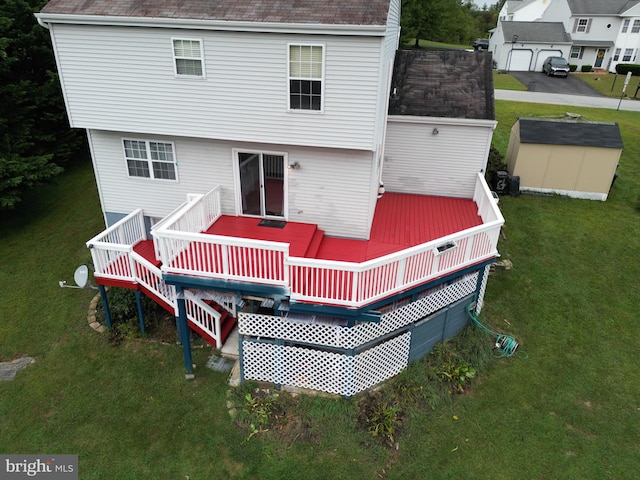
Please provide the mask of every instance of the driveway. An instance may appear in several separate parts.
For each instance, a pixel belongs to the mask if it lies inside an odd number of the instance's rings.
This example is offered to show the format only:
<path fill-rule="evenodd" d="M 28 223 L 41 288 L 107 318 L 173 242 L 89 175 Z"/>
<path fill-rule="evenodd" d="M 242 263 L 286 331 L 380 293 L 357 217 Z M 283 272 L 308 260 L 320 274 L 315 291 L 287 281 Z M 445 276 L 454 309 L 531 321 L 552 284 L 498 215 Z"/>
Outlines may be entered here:
<path fill-rule="evenodd" d="M 525 72 L 511 71 L 510 74 L 526 86 L 530 92 L 536 92 L 591 96 L 600 97 L 603 96 L 585 83 L 569 74 L 568 78 L 556 77 L 550 77 L 541 72 Z"/>

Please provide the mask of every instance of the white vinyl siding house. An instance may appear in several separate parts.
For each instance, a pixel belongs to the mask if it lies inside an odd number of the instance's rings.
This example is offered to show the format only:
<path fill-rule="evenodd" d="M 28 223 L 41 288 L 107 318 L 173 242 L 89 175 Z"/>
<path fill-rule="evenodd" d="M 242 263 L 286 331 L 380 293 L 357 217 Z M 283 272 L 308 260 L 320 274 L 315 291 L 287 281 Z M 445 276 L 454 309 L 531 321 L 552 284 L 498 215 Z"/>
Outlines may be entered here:
<path fill-rule="evenodd" d="M 493 131 L 497 122 L 490 120 L 466 120 L 462 119 L 405 117 L 389 117 L 387 133 L 383 178 L 385 187 L 392 191 L 406 193 L 421 191 L 424 195 L 445 196 L 467 198 L 472 195 L 475 187 L 475 175 L 485 168 Z"/>
<path fill-rule="evenodd" d="M 161 28 L 130 28 L 114 26 L 88 26 L 52 23 L 51 30 L 72 127 L 267 143 L 370 150 L 375 148 L 376 113 L 382 88 L 380 54 L 383 42 L 383 36 L 296 35 L 276 33 L 269 35 L 253 32 L 201 31 L 203 62 L 203 76 L 176 74 L 177 61 L 186 59 L 176 57 L 171 39 L 187 38 L 181 30 Z M 322 90 L 323 110 L 321 115 L 301 115 L 289 109 L 288 88 L 288 50 L 291 43 L 302 45 L 322 44 L 325 60 Z"/>
<path fill-rule="evenodd" d="M 159 181 L 131 176 L 124 159 L 123 138 L 130 138 L 126 133 L 90 130 L 88 137 L 93 156 L 98 188 L 108 226 L 131 212 L 133 205 L 144 210 L 148 216 L 160 218 L 167 215 L 191 193 L 205 193 L 216 185 L 220 185 L 223 215 L 240 215 L 236 200 L 239 194 L 233 167 L 237 152 L 277 152 L 285 154 L 288 164 L 298 163 L 300 170 L 285 169 L 285 176 L 288 210 L 284 215 L 290 221 L 315 223 L 329 235 L 364 239 L 368 237 L 370 225 L 369 218 L 370 202 L 376 202 L 368 196 L 372 177 L 376 174 L 371 152 L 348 151 L 290 146 L 232 142 L 180 137 L 171 137 L 176 157 L 179 161 L 177 167 L 178 182 Z M 168 138 L 149 135 L 143 142 L 147 145 L 160 142 L 166 143 Z M 337 170 L 342 174 L 335 176 Z"/>

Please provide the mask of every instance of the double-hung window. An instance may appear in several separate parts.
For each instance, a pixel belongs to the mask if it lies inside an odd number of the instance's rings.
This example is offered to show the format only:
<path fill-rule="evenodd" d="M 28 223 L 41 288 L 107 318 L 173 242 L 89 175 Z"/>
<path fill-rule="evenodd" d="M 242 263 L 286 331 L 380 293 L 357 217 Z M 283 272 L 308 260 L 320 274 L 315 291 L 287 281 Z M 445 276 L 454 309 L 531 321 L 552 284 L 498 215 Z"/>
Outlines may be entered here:
<path fill-rule="evenodd" d="M 289 45 L 289 108 L 292 110 L 302 110 L 321 111 L 323 107 L 324 51 L 323 45 Z"/>
<path fill-rule="evenodd" d="M 626 33 L 628 30 L 630 23 L 630 19 L 624 19 L 623 22 L 621 33 Z"/>
<path fill-rule="evenodd" d="M 635 19 L 633 24 L 631 32 L 634 33 L 640 33 L 640 21 L 639 19 Z"/>
<path fill-rule="evenodd" d="M 621 52 L 621 48 L 616 48 L 614 53 L 613 60 L 614 61 L 618 61 L 620 57 Z"/>
<path fill-rule="evenodd" d="M 581 59 L 583 56 L 583 51 L 584 47 L 580 46 L 572 46 L 570 54 L 570 58 Z"/>
<path fill-rule="evenodd" d="M 204 65 L 202 41 L 197 39 L 190 39 L 172 38 L 172 44 L 174 59 L 175 75 L 179 76 L 204 78 Z"/>
<path fill-rule="evenodd" d="M 176 180 L 177 178 L 174 143 L 165 142 L 124 139 L 123 144 L 128 173 L 130 177 L 137 177 L 167 180 Z"/>
<path fill-rule="evenodd" d="M 592 19 L 586 18 L 577 18 L 574 24 L 573 32 L 584 33 L 589 33 L 592 21 Z"/>
<path fill-rule="evenodd" d="M 626 48 L 628 49 L 625 49 L 623 57 L 623 62 L 627 62 L 632 60 L 634 50 L 630 48 Z"/>

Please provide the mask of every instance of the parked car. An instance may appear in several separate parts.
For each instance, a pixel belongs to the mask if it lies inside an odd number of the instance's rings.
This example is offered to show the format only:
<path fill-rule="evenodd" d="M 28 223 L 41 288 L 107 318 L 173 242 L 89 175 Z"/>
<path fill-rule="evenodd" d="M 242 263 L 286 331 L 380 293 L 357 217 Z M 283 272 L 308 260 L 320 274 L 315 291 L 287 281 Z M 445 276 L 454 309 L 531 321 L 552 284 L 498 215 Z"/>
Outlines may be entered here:
<path fill-rule="evenodd" d="M 569 64 L 565 58 L 561 57 L 548 57 L 543 64 L 543 71 L 546 75 L 551 76 L 561 76 L 566 78 L 569 74 L 570 68 Z"/>
<path fill-rule="evenodd" d="M 487 39 L 477 38 L 473 43 L 473 48 L 476 50 L 488 50 L 489 46 L 489 40 Z"/>

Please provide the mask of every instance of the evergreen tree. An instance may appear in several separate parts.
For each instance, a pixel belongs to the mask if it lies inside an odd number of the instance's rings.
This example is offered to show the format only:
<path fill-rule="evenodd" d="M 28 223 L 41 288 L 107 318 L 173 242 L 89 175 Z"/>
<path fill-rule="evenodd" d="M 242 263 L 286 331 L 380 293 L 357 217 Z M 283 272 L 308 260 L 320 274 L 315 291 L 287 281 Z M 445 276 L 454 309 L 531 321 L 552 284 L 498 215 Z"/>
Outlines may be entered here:
<path fill-rule="evenodd" d="M 0 209 L 13 208 L 20 200 L 25 190 L 40 184 L 60 173 L 63 166 L 76 156 L 82 147 L 82 134 L 69 128 L 56 72 L 56 68 L 48 31 L 37 23 L 34 13 L 40 10 L 46 2 L 41 0 L 1 0 L 0 5 L 0 180 Z"/>

